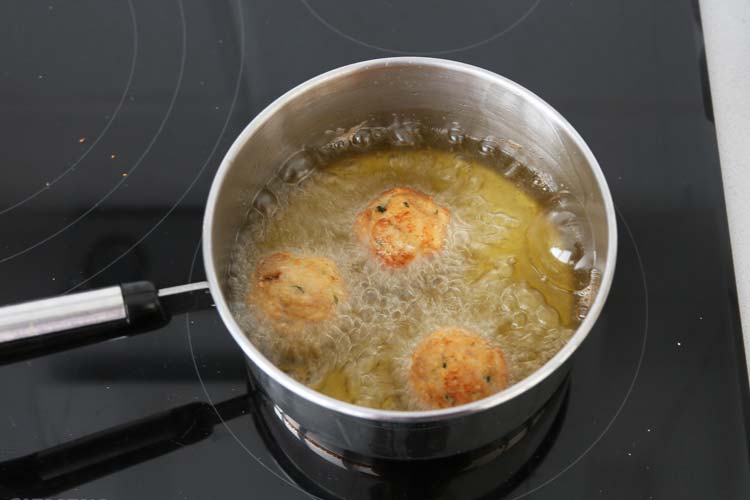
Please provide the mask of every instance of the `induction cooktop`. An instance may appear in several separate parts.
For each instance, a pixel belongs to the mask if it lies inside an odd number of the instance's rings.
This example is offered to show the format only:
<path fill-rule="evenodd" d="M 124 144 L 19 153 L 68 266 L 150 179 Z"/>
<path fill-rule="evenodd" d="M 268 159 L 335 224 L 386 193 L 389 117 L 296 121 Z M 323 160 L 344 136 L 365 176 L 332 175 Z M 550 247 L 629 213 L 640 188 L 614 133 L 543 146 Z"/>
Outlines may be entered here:
<path fill-rule="evenodd" d="M 694 2 L 564 0 L 338 2 L 334 0 L 124 1 L 101 0 L 82 2 L 0 2 L 0 277 L 0 304 L 145 279 L 165 287 L 204 280 L 200 251 L 202 211 L 214 172 L 232 141 L 257 113 L 286 90 L 321 72 L 352 62 L 395 55 L 424 55 L 454 59 L 489 69 L 528 87 L 560 111 L 584 137 L 601 164 L 617 208 L 620 246 L 613 288 L 601 317 L 576 356 L 568 381 L 545 409 L 512 440 L 476 459 L 392 465 L 358 463 L 317 448 L 294 430 L 255 389 L 242 355 L 212 308 L 196 309 L 156 331 L 0 367 L 0 495 L 4 498 L 118 499 L 289 498 L 477 498 L 750 499 L 750 402 L 699 14 Z"/>

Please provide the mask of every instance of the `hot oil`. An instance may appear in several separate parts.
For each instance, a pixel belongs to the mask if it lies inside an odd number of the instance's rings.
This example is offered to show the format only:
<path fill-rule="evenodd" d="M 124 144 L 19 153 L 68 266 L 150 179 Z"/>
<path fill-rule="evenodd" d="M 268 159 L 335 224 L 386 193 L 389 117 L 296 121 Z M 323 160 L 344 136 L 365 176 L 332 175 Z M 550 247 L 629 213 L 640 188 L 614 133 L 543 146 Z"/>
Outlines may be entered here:
<path fill-rule="evenodd" d="M 234 261 L 232 308 L 241 326 L 258 348 L 278 366 L 298 380 L 339 400 L 370 407 L 407 410 L 417 408 L 406 384 L 411 351 L 423 336 L 442 327 L 459 326 L 482 335 L 504 351 L 512 385 L 538 369 L 567 342 L 578 322 L 577 308 L 583 281 L 574 264 L 584 262 L 582 244 L 574 240 L 582 221 L 572 220 L 569 212 L 551 209 L 542 199 L 483 163 L 449 151 L 430 149 L 389 149 L 343 158 L 312 172 L 299 183 L 274 182 L 269 188 L 274 194 L 274 207 L 263 215 L 256 212 L 240 236 Z M 322 327 L 311 327 L 295 340 L 304 348 L 289 348 L 290 339 L 274 333 L 245 301 L 254 268 L 262 257 L 280 251 L 327 257 L 336 262 L 348 290 L 348 298 L 338 305 L 337 318 Z M 445 248 L 437 255 L 419 260 L 397 270 L 384 267 L 355 239 L 352 229 L 356 216 L 377 195 L 396 186 L 406 186 L 428 194 L 452 213 Z"/>

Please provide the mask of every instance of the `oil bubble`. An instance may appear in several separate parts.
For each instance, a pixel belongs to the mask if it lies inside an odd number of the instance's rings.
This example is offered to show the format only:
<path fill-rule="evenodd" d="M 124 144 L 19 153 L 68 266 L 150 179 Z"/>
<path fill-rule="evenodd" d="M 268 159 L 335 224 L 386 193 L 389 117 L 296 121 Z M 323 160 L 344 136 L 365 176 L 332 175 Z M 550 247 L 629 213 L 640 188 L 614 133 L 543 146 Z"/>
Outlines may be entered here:
<path fill-rule="evenodd" d="M 448 142 L 453 145 L 461 145 L 464 141 L 465 137 L 462 133 L 460 129 L 456 127 L 453 127 L 448 130 Z"/>
<path fill-rule="evenodd" d="M 480 143 L 479 152 L 482 156 L 488 157 L 492 157 L 498 154 L 499 148 L 498 144 L 494 140 L 490 138 L 486 138 Z"/>
<path fill-rule="evenodd" d="M 366 128 L 364 128 L 357 131 L 352 135 L 351 140 L 352 145 L 359 148 L 366 148 L 370 146 L 372 141 L 372 134 L 370 130 Z"/>
<path fill-rule="evenodd" d="M 559 324 L 559 316 L 557 312 L 551 307 L 546 305 L 540 305 L 536 311 L 536 316 L 539 322 L 544 326 L 548 328 L 556 328 Z"/>
<path fill-rule="evenodd" d="M 525 313 L 521 312 L 520 312 L 513 315 L 511 324 L 514 329 L 517 329 L 522 327 L 526 325 L 527 321 L 527 317 Z"/>
<path fill-rule="evenodd" d="M 414 123 L 407 122 L 402 124 L 397 124 L 392 127 L 391 134 L 391 139 L 394 146 L 417 146 L 421 141 L 419 126 Z"/>
<path fill-rule="evenodd" d="M 568 195 L 553 200 L 527 228 L 527 243 L 529 250 L 529 257 L 536 271 L 558 287 L 570 291 L 578 289 L 578 283 L 570 279 L 572 269 L 580 269 L 589 262 L 592 251 L 588 250 L 591 240 L 588 222 L 579 204 Z"/>
<path fill-rule="evenodd" d="M 315 168 L 314 163 L 310 155 L 306 151 L 301 151 L 290 157 L 281 169 L 279 175 L 284 182 L 288 183 L 297 184 L 312 174 Z"/>
<path fill-rule="evenodd" d="M 384 127 L 375 127 L 371 128 L 371 135 L 373 140 L 377 142 L 381 142 L 382 141 L 387 137 L 387 129 Z"/>
<path fill-rule="evenodd" d="M 262 188 L 257 194 L 253 202 L 253 208 L 262 214 L 263 216 L 268 217 L 272 216 L 276 211 L 278 204 L 278 200 L 275 194 L 269 188 Z"/>
<path fill-rule="evenodd" d="M 577 308 L 576 315 L 579 320 L 581 320 L 585 319 L 588 313 L 588 307 L 582 306 L 581 306 Z"/>

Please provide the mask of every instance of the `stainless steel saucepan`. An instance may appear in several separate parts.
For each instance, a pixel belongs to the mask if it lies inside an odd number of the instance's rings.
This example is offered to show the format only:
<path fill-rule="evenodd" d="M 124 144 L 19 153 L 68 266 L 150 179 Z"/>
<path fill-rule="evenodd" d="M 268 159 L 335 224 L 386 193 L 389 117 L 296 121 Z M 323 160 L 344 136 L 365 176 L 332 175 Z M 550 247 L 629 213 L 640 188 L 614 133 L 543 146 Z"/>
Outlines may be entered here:
<path fill-rule="evenodd" d="M 425 459 L 443 457 L 481 448 L 518 428 L 541 409 L 567 376 L 571 358 L 593 326 L 605 302 L 614 273 L 617 243 L 615 215 L 607 183 L 591 151 L 570 124 L 544 101 L 516 83 L 483 69 L 452 61 L 417 57 L 402 57 L 367 61 L 339 68 L 309 80 L 277 99 L 249 124 L 228 151 L 214 179 L 204 215 L 203 252 L 209 291 L 227 329 L 247 356 L 250 372 L 277 412 L 292 426 L 305 430 L 307 438 L 335 452 L 385 459 Z M 404 113 L 458 122 L 471 137 L 492 137 L 520 144 L 530 162 L 567 188 L 583 207 L 591 224 L 596 279 L 589 311 L 568 343 L 539 370 L 520 382 L 488 398 L 449 409 L 408 412 L 371 409 L 341 402 L 308 388 L 283 373 L 256 349 L 232 316 L 227 303 L 230 256 L 239 229 L 243 226 L 253 195 L 263 188 L 290 156 L 304 146 L 321 143 L 325 130 L 347 129 L 380 115 Z M 139 282 L 0 308 L 0 361 L 9 362 L 53 350 L 148 330 L 163 325 L 188 293 L 206 287 L 202 283 L 157 291 L 150 283 Z"/>

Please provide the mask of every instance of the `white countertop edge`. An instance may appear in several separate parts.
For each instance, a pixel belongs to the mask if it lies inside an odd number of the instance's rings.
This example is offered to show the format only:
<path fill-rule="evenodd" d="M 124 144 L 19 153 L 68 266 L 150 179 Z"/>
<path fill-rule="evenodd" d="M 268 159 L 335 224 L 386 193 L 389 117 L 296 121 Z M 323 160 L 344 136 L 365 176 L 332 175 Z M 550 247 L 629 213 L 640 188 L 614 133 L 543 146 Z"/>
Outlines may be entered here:
<path fill-rule="evenodd" d="M 745 354 L 750 353 L 750 0 L 700 0 L 700 4 L 719 150 L 726 203 L 745 350 Z"/>

